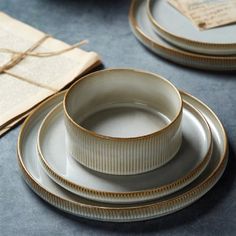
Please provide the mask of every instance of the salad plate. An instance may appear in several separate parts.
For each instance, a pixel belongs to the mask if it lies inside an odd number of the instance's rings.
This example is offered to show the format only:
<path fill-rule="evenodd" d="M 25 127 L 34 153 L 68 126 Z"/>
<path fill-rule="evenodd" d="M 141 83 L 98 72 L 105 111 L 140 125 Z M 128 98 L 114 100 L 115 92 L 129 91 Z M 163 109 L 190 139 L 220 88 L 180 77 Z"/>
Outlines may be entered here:
<path fill-rule="evenodd" d="M 236 70 L 236 56 L 213 56 L 193 53 L 189 52 L 179 49 L 174 46 L 170 44 L 156 33 L 153 29 L 152 23 L 150 21 L 147 14 L 147 1 L 143 0 L 133 0 L 131 3 L 129 14 L 130 27 L 137 39 L 153 52 L 162 57 L 169 60 L 182 65 L 186 66 L 200 69 L 213 70 L 221 70 L 225 71 L 230 70 Z"/>
<path fill-rule="evenodd" d="M 147 0 L 147 13 L 155 31 L 162 37 L 170 43 L 174 45 L 182 48 L 185 50 L 192 51 L 198 53 L 213 55 L 236 55 L 236 24 L 230 24 L 223 26 L 201 31 L 196 28 L 187 17 L 182 14 L 165 0 Z M 170 16 L 172 17 L 165 17 Z"/>
<path fill-rule="evenodd" d="M 227 138 L 223 126 L 215 114 L 204 104 L 189 94 L 181 92 L 184 101 L 190 103 L 202 113 L 208 122 L 212 133 L 213 141 L 213 153 L 210 161 L 208 165 L 201 175 L 190 184 L 178 191 L 165 197 L 147 202 L 143 203 L 128 204 L 124 205 L 120 204 L 111 204 L 93 201 L 83 198 L 69 192 L 58 185 L 47 176 L 41 166 L 36 148 L 38 131 L 42 121 L 51 109 L 56 105 L 63 100 L 64 94 L 63 92 L 50 98 L 37 107 L 25 121 L 19 135 L 17 151 L 19 165 L 24 179 L 31 189 L 39 196 L 50 204 L 64 211 L 77 216 L 103 221 L 124 222 L 145 220 L 158 217 L 172 213 L 190 205 L 201 197 L 215 185 L 223 173 L 227 163 L 228 155 L 228 149 Z"/>
<path fill-rule="evenodd" d="M 38 133 L 38 150 L 41 163 L 48 176 L 54 181 L 66 189 L 85 198 L 97 201 L 112 203 L 131 203 L 140 202 L 162 197 L 174 192 L 182 188 L 199 176 L 206 167 L 210 159 L 212 151 L 212 143 L 211 132 L 205 119 L 200 112 L 184 101 L 183 115 L 181 125 L 183 140 L 180 150 L 173 159 L 163 166 L 152 171 L 141 174 L 124 176 L 107 174 L 91 170 L 85 167 L 76 161 L 69 154 L 66 143 L 67 139 L 65 128 L 63 107 L 61 103 L 54 108 L 46 117 L 43 121 Z M 129 130 L 128 123 L 125 130 Z"/>

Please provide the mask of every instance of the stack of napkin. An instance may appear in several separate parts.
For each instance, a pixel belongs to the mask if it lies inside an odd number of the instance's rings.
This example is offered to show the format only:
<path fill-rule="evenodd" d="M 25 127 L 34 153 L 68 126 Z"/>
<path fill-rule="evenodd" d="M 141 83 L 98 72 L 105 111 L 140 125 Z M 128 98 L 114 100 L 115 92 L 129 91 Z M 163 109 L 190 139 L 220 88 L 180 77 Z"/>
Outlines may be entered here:
<path fill-rule="evenodd" d="M 48 97 L 63 89 L 67 85 L 87 71 L 100 64 L 99 56 L 94 52 L 87 52 L 78 48 L 79 45 L 71 46 L 44 33 L 30 26 L 16 20 L 5 14 L 0 12 L 0 136 L 2 135 L 26 116 L 35 106 Z"/>

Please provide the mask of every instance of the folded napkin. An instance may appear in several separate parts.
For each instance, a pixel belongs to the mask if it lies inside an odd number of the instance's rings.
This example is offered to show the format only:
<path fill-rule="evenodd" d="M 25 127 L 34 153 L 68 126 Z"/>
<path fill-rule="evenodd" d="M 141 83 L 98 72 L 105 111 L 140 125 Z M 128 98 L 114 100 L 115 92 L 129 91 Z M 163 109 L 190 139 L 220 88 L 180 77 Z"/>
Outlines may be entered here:
<path fill-rule="evenodd" d="M 67 85 L 87 71 L 100 64 L 99 56 L 94 52 L 87 52 L 78 48 L 81 44 L 69 45 L 46 34 L 5 14 L 0 11 L 0 136 L 6 132 L 14 125 L 27 116 L 30 110 L 43 100 L 64 88 Z"/>

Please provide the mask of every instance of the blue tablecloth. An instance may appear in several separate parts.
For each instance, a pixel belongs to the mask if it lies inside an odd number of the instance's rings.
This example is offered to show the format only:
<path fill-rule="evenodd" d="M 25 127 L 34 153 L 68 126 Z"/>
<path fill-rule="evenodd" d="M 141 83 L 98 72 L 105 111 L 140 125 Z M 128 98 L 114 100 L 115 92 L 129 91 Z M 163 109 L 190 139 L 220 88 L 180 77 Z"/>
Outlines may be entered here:
<path fill-rule="evenodd" d="M 93 50 L 99 53 L 103 59 L 104 67 L 131 67 L 146 70 L 160 74 L 172 82 L 180 89 L 187 91 L 202 100 L 214 110 L 223 123 L 228 134 L 230 145 L 230 157 L 228 166 L 224 175 L 214 188 L 201 199 L 189 207 L 172 215 L 149 221 L 136 223 L 104 223 L 72 217 L 59 211 L 45 203 L 31 191 L 23 181 L 16 159 L 16 146 L 19 126 L 0 139 L 0 235 L 85 235 L 89 234 L 100 235 L 147 233 L 168 235 L 172 234 L 181 235 L 236 235 L 236 162 L 234 153 L 236 149 L 236 73 L 225 73 L 201 71 L 182 67 L 160 58 L 149 51 L 140 44 L 131 32 L 128 21 L 128 11 L 130 2 L 126 0 L 112 1 L 88 0 L 0 0 L 0 10 L 5 12 L 16 18 L 69 43 L 74 43 L 83 39 L 89 39 L 90 43 L 84 49 Z"/>

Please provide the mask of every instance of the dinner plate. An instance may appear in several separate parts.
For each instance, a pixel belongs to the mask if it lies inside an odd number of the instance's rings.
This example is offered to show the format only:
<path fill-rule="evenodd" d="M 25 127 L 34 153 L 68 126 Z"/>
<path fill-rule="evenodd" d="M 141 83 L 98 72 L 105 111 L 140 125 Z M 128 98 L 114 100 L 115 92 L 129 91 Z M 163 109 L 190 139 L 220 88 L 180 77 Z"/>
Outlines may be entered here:
<path fill-rule="evenodd" d="M 212 56 L 192 53 L 177 48 L 168 43 L 153 30 L 152 25 L 148 18 L 146 10 L 147 1 L 143 0 L 133 0 L 130 7 L 129 16 L 130 25 L 133 32 L 139 41 L 152 51 L 158 55 L 176 63 L 186 66 L 202 69 L 211 70 L 236 70 L 236 57 L 230 56 Z"/>
<path fill-rule="evenodd" d="M 41 166 L 36 148 L 38 130 L 43 119 L 51 109 L 63 99 L 65 93 L 61 93 L 50 98 L 37 107 L 25 121 L 22 127 L 19 135 L 17 151 L 19 165 L 23 176 L 26 182 L 33 191 L 50 204 L 64 211 L 77 216 L 104 221 L 123 222 L 144 220 L 158 217 L 172 213 L 186 207 L 201 197 L 213 187 L 222 175 L 227 163 L 228 157 L 228 149 L 227 138 L 223 126 L 215 114 L 204 104 L 192 96 L 182 92 L 183 99 L 188 102 L 203 113 L 208 122 L 212 132 L 213 141 L 213 153 L 210 161 L 207 167 L 198 178 L 181 190 L 165 197 L 161 199 L 143 203 L 125 205 L 109 204 L 88 200 L 71 193 L 58 185 L 47 176 Z"/>
<path fill-rule="evenodd" d="M 189 19 L 182 14 L 165 0 L 147 0 L 147 13 L 155 31 L 162 37 L 171 43 L 186 50 L 192 51 L 198 53 L 213 55 L 236 55 L 236 24 L 230 24 L 206 30 L 200 31 L 193 25 Z"/>
<path fill-rule="evenodd" d="M 188 104 L 184 103 L 183 115 L 181 125 L 183 137 L 182 147 L 176 156 L 169 162 L 165 165 L 152 171 L 141 174 L 124 176 L 105 174 L 86 168 L 69 156 L 66 146 L 66 133 L 64 121 L 64 114 L 62 102 L 54 108 L 45 118 L 39 130 L 38 141 L 38 149 L 41 162 L 43 167 L 48 175 L 57 183 L 68 190 L 83 197 L 93 200 L 114 203 L 129 203 L 140 202 L 162 197 L 174 192 L 182 188 L 194 180 L 206 167 L 210 159 L 212 151 L 212 141 L 210 129 L 205 119 L 201 113 Z M 129 130 L 128 124 L 125 130 Z M 145 120 L 148 124 L 148 119 Z"/>

